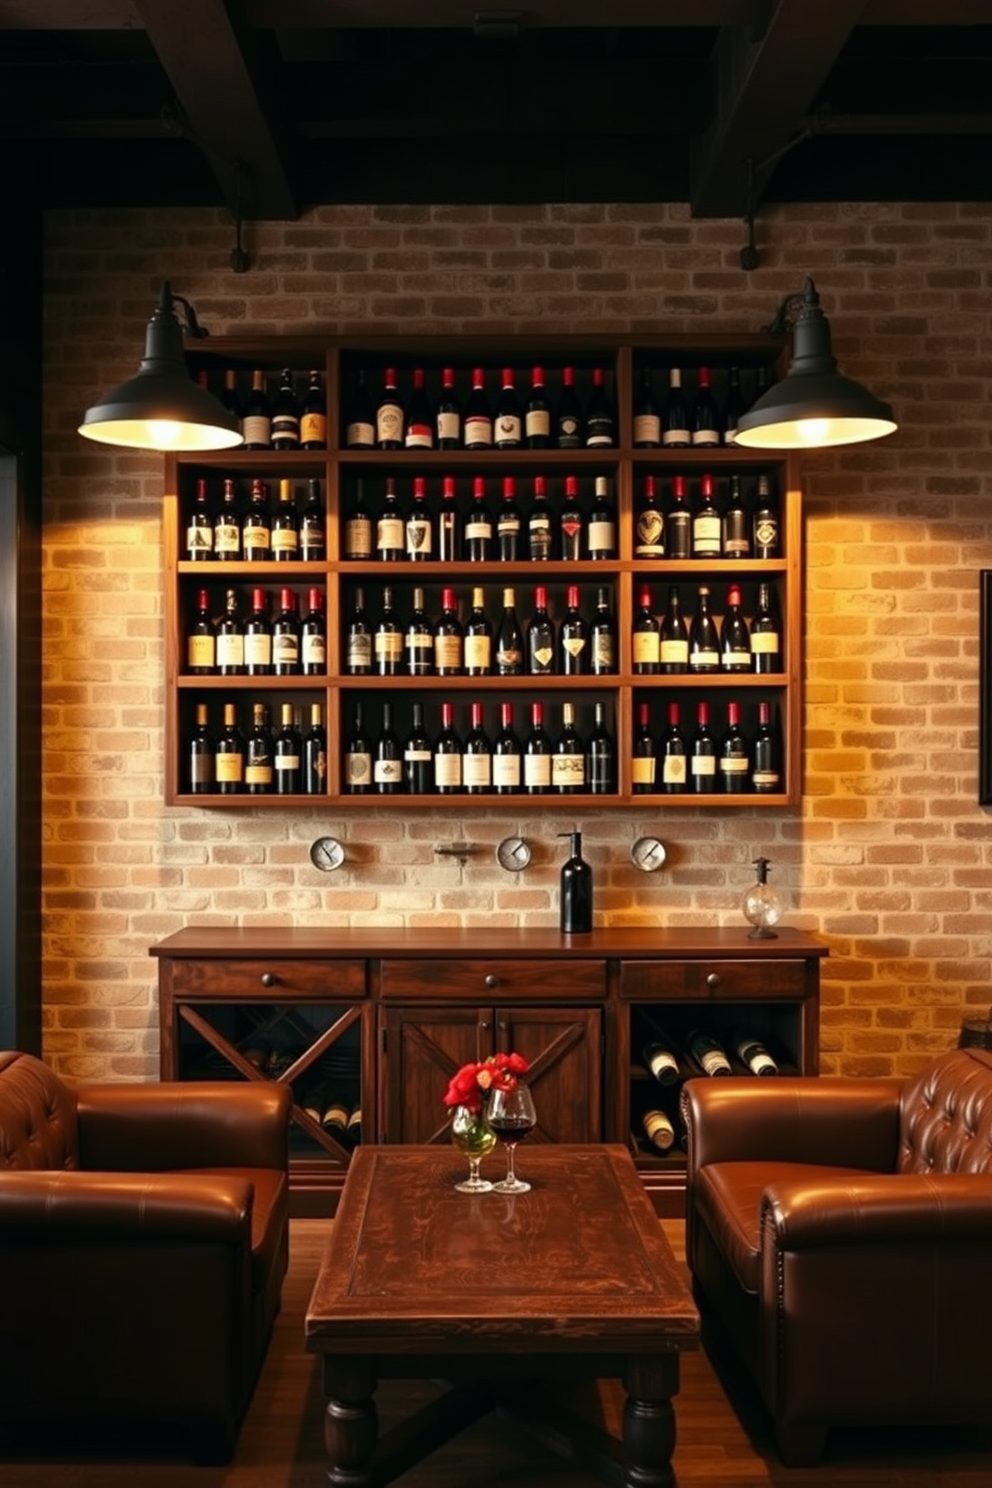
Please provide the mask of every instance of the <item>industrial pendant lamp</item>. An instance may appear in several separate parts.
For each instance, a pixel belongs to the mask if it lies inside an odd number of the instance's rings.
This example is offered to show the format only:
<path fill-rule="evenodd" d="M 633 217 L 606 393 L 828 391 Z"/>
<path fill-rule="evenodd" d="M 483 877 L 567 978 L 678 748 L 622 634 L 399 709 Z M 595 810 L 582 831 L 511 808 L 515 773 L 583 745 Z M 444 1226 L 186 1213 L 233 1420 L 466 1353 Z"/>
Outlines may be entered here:
<path fill-rule="evenodd" d="M 853 444 L 877 439 L 895 432 L 897 426 L 891 406 L 879 400 L 858 383 L 839 374 L 832 352 L 829 323 L 819 307 L 819 297 L 811 278 L 806 278 L 803 292 L 786 298 L 767 331 L 778 336 L 791 325 L 794 331 L 793 358 L 786 377 L 766 391 L 738 421 L 736 444 L 747 447 L 775 449 L 810 449 Z M 798 314 L 793 322 L 789 313 L 798 305 Z"/>
<path fill-rule="evenodd" d="M 112 390 L 87 411 L 77 432 L 90 439 L 117 446 L 160 451 L 199 451 L 234 447 L 244 442 L 236 419 L 213 395 L 190 378 L 183 351 L 183 332 L 197 338 L 206 336 L 187 300 L 172 294 L 169 282 L 164 282 L 156 309 L 147 327 L 144 358 L 136 375 Z M 174 306 L 182 305 L 187 319 L 181 325 Z"/>

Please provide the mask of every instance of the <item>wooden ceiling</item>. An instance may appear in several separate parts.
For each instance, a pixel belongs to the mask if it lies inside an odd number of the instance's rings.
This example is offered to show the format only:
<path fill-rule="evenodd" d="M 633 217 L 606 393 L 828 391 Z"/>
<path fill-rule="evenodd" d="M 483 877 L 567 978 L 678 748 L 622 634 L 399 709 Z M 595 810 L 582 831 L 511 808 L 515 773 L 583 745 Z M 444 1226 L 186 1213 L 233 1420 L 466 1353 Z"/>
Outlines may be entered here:
<path fill-rule="evenodd" d="M 741 217 L 764 201 L 879 200 L 992 200 L 992 0 L 539 0 L 519 10 L 437 0 L 0 0 L 0 141 L 29 162 L 43 206 L 226 205 L 240 218 L 293 219 L 313 204 L 354 202 L 687 202 L 696 217 Z"/>

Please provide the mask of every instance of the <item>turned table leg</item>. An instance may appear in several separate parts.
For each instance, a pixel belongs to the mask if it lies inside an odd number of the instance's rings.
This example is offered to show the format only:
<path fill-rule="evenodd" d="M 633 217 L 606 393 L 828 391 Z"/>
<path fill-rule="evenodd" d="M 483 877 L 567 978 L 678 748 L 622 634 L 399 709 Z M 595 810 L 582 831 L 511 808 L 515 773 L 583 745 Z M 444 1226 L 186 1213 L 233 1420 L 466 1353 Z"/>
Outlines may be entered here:
<path fill-rule="evenodd" d="M 373 1459 L 378 1437 L 378 1419 L 374 1396 L 377 1384 L 377 1374 L 372 1361 L 360 1358 L 339 1360 L 325 1356 L 323 1369 L 324 1391 L 327 1401 L 324 1432 L 328 1463 L 328 1488 L 371 1488 Z"/>
<path fill-rule="evenodd" d="M 675 1446 L 676 1430 L 672 1398 L 679 1388 L 679 1356 L 675 1352 L 648 1360 L 634 1360 L 629 1363 L 624 1380 L 627 1396 L 624 1409 L 623 1436 L 626 1467 L 625 1488 L 672 1488 L 675 1482 L 671 1461 Z"/>

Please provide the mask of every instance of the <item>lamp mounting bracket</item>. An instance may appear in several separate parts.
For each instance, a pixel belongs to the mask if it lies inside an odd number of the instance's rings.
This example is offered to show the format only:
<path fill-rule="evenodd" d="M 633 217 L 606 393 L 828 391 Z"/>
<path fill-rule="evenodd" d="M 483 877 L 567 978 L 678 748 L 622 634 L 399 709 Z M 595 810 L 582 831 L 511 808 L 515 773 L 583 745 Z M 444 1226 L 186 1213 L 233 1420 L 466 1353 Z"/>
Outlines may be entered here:
<path fill-rule="evenodd" d="M 751 271 L 759 266 L 760 258 L 756 242 L 756 220 L 759 198 L 757 179 L 786 154 L 828 127 L 830 116 L 830 105 L 822 105 L 816 112 L 810 124 L 790 139 L 779 149 L 758 163 L 753 156 L 746 160 L 745 214 L 743 219 L 748 229 L 748 240 L 740 252 L 741 269 Z"/>
<path fill-rule="evenodd" d="M 230 208 L 235 227 L 235 243 L 230 254 L 230 264 L 234 273 L 246 273 L 250 265 L 250 256 L 243 244 L 245 177 L 248 168 L 243 160 L 222 158 L 222 163 L 233 173 L 233 204 Z M 177 104 L 164 104 L 160 111 L 160 121 L 165 131 L 194 145 L 206 155 L 216 158 L 216 152 L 209 150 L 205 143 L 185 121 Z"/>

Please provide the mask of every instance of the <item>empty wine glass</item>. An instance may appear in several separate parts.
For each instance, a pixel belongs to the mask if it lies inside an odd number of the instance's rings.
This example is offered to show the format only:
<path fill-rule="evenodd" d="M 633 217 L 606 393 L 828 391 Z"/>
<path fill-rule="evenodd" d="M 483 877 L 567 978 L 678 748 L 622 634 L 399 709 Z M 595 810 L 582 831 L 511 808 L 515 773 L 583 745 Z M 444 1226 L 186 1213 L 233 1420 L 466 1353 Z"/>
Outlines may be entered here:
<path fill-rule="evenodd" d="M 505 1178 L 493 1184 L 494 1191 L 501 1193 L 522 1193 L 530 1190 L 530 1184 L 517 1178 L 514 1169 L 515 1146 L 536 1126 L 536 1113 L 529 1087 L 518 1079 L 511 1090 L 492 1089 L 489 1098 L 487 1114 L 489 1124 L 499 1141 L 507 1148 L 507 1172 Z"/>

